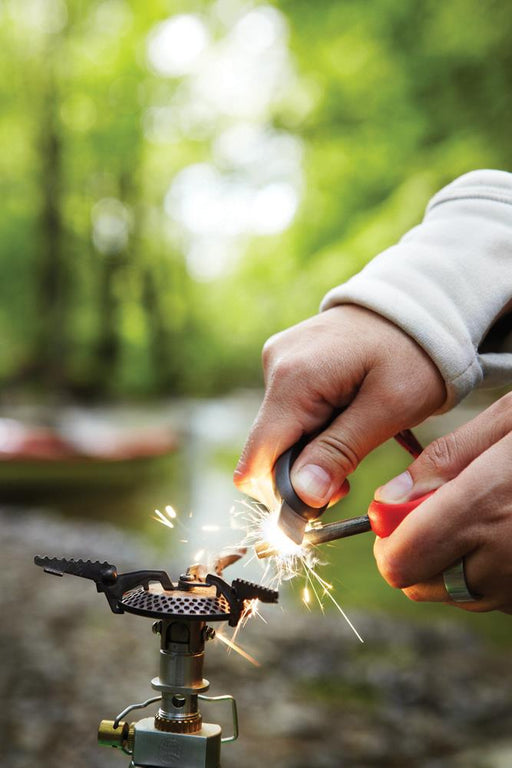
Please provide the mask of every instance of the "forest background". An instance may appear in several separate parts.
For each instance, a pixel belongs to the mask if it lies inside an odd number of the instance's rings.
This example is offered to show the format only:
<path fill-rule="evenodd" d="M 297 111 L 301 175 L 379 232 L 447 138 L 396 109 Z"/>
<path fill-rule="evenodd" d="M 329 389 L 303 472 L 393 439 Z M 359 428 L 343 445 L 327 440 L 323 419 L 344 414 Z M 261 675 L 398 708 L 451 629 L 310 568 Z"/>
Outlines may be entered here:
<path fill-rule="evenodd" d="M 89 401 L 216 394 L 261 383 L 260 349 L 267 336 L 314 313 L 324 292 L 360 269 L 364 263 L 419 221 L 429 196 L 459 174 L 481 167 L 511 168 L 512 8 L 507 2 L 470 0 L 405 2 L 397 0 L 248 3 L 237 0 L 199 2 L 107 0 L 4 0 L 0 6 L 0 38 L 3 54 L 0 121 L 2 205 L 0 209 L 0 381 L 5 400 L 22 395 Z"/>

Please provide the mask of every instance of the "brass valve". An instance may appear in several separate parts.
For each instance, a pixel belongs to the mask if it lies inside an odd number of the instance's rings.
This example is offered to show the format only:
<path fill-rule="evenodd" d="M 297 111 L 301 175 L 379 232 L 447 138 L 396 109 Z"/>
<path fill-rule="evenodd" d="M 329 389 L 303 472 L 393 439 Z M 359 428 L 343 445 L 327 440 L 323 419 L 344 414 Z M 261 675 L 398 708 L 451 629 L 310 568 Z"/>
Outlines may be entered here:
<path fill-rule="evenodd" d="M 166 718 L 159 714 L 158 713 L 155 717 L 154 723 L 156 730 L 166 732 L 175 733 L 190 734 L 200 732 L 202 724 L 202 717 L 198 712 L 189 717 L 180 719 L 179 720 Z"/>
<path fill-rule="evenodd" d="M 123 749 L 131 753 L 133 746 L 134 730 L 134 726 L 125 721 L 120 721 L 115 728 L 115 721 L 111 720 L 101 720 L 98 730 L 98 743 L 102 746 L 109 746 Z"/>

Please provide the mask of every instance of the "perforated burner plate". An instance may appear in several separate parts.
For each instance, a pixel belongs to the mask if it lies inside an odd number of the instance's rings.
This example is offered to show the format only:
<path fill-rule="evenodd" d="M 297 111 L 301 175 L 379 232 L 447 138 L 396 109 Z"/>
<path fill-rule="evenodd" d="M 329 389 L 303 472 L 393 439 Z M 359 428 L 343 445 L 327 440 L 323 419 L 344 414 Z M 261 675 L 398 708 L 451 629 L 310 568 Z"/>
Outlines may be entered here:
<path fill-rule="evenodd" d="M 225 621 L 229 617 L 230 611 L 229 604 L 223 596 L 216 596 L 215 589 L 205 590 L 196 590 L 188 592 L 182 591 L 156 591 L 151 588 L 147 591 L 140 587 L 123 595 L 122 602 L 124 610 L 135 614 L 157 618 L 184 618 L 214 621 L 212 620 Z"/>

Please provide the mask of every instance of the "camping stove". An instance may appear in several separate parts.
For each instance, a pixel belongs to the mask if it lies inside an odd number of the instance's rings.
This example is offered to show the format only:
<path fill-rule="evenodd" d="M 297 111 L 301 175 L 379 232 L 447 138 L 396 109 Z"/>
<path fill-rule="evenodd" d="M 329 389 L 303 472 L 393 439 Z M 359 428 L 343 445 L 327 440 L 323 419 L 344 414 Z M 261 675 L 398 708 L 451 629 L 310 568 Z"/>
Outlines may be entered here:
<path fill-rule="evenodd" d="M 159 675 L 150 682 L 157 695 L 141 703 L 129 705 L 113 720 L 104 720 L 100 723 L 98 737 L 100 745 L 118 748 L 131 757 L 130 768 L 220 768 L 220 744 L 236 740 L 238 733 L 236 700 L 230 695 L 212 697 L 204 696 L 210 684 L 203 677 L 205 642 L 215 636 L 215 631 L 207 622 L 227 622 L 234 628 L 254 600 L 270 603 L 277 602 L 278 592 L 237 578 L 230 585 L 218 575 L 209 574 L 202 577 L 199 569 L 192 567 L 174 585 L 165 571 L 138 571 L 118 574 L 116 567 L 107 563 L 42 557 L 35 557 L 35 563 L 49 573 L 61 576 L 66 573 L 94 581 L 98 591 L 105 594 L 112 611 L 119 614 L 127 612 L 154 619 L 153 632 L 160 636 L 160 655 Z M 233 733 L 223 738 L 220 725 L 203 722 L 199 708 L 200 700 L 215 702 L 230 702 L 232 711 Z M 131 711 L 144 708 L 156 702 L 160 704 L 156 716 L 129 723 L 125 718 Z"/>

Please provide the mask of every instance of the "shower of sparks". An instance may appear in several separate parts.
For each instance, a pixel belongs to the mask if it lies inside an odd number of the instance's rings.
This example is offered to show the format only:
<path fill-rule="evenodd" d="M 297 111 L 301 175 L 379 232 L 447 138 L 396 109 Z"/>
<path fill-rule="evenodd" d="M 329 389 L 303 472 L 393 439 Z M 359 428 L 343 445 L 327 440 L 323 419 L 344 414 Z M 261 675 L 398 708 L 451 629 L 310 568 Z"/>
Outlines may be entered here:
<path fill-rule="evenodd" d="M 309 610 L 314 598 L 323 612 L 326 599 L 330 600 L 360 641 L 365 642 L 334 596 L 332 585 L 320 576 L 316 569 L 321 564 L 315 547 L 306 543 L 297 546 L 278 526 L 279 506 L 244 500 L 231 510 L 231 527 L 245 530 L 245 537 L 237 549 L 244 555 L 243 547 L 252 548 L 265 543 L 272 554 L 265 559 L 265 568 L 261 582 L 270 588 L 277 590 L 282 582 L 302 577 L 305 581 L 302 591 L 302 601 Z M 231 640 L 224 635 L 216 633 L 220 640 L 252 663 L 258 666 L 257 662 L 234 642 L 239 630 L 244 627 L 250 618 L 256 616 L 263 619 L 258 609 L 258 600 L 248 602 Z M 170 505 L 166 505 L 163 512 L 155 508 L 153 519 L 170 529 L 175 529 L 176 525 L 183 527 L 174 508 Z M 206 570 L 211 570 L 218 561 L 203 548 L 193 554 L 193 563 L 205 563 Z M 218 532 L 221 526 L 209 524 L 200 526 L 201 531 L 208 533 Z M 245 561 L 245 566 L 254 559 L 256 555 Z M 187 544 L 189 539 L 180 539 L 181 543 Z"/>
<path fill-rule="evenodd" d="M 215 635 L 216 639 L 218 639 L 223 643 L 230 649 L 234 651 L 244 658 L 252 664 L 257 667 L 261 666 L 259 662 L 253 657 L 238 645 L 226 636 L 221 633 L 217 631 Z"/>
<path fill-rule="evenodd" d="M 198 564 L 189 568 L 204 569 L 205 573 L 210 570 L 214 570 L 222 575 L 222 570 L 245 555 L 246 549 L 239 546 L 232 546 L 226 548 L 215 556 L 204 547 L 193 554 L 193 561 Z M 231 638 L 217 631 L 215 636 L 230 650 L 234 651 L 255 666 L 259 667 L 260 663 L 239 645 L 235 641 L 239 629 L 243 627 L 251 617 L 257 615 L 261 617 L 258 610 L 259 600 L 245 601 L 245 606 L 240 620 Z M 166 505 L 163 512 L 158 509 L 154 509 L 153 519 L 171 530 L 177 527 L 184 527 L 180 520 L 176 511 L 171 505 Z M 221 526 L 208 524 L 200 527 L 200 531 L 213 533 L 221 530 Z M 180 543 L 189 544 L 188 539 L 179 539 Z M 197 579 L 202 580 L 202 576 L 198 574 Z M 192 512 L 187 516 L 192 518 Z M 201 565 L 204 561 L 205 565 Z"/>
<path fill-rule="evenodd" d="M 320 562 L 316 548 L 305 543 L 298 545 L 289 538 L 278 526 L 279 508 L 269 509 L 263 504 L 243 500 L 241 504 L 241 509 L 232 511 L 241 528 L 245 526 L 246 536 L 241 545 L 252 547 L 265 542 L 272 553 L 267 559 L 262 582 L 271 588 L 278 589 L 282 582 L 298 577 L 305 578 L 305 585 L 302 592 L 302 601 L 309 608 L 312 593 L 323 612 L 325 599 L 330 600 L 337 610 L 341 614 L 360 642 L 365 642 L 333 594 L 333 586 L 319 575 L 316 569 Z"/>
<path fill-rule="evenodd" d="M 312 572 L 319 561 L 315 549 L 306 545 L 298 545 L 289 538 L 278 526 L 278 509 L 270 511 L 263 504 L 242 500 L 240 510 L 235 509 L 233 513 L 240 526 L 246 530 L 246 535 L 242 545 L 252 547 L 262 542 L 268 544 L 269 550 L 276 553 L 267 558 L 263 582 L 271 588 L 278 588 L 282 582 Z"/>

